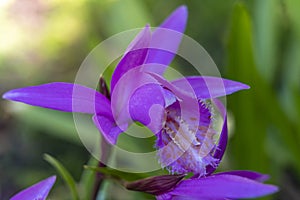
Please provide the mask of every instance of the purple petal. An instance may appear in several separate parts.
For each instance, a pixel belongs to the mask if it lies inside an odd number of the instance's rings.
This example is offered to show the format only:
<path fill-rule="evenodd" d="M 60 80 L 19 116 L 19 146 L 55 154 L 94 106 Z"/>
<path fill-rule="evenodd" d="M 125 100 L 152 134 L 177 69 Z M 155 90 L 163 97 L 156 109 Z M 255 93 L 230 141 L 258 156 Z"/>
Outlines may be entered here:
<path fill-rule="evenodd" d="M 97 107 L 97 112 L 99 112 L 107 115 L 111 115 L 110 103 L 106 97 L 92 89 L 80 85 L 68 83 L 58 83 L 50 83 L 36 86 L 32 86 L 23 88 L 16 89 L 9 91 L 3 95 L 3 98 L 6 99 L 25 103 L 30 105 L 42 107 L 57 110 L 68 112 L 73 112 L 88 113 L 90 114 L 95 113 L 95 107 Z"/>
<path fill-rule="evenodd" d="M 180 104 L 181 117 L 184 121 L 190 125 L 190 127 L 198 126 L 198 121 L 199 123 L 200 118 L 199 114 L 201 109 L 199 106 L 199 101 L 196 97 L 193 89 L 188 82 L 189 81 L 183 81 L 182 85 L 183 84 L 185 88 L 185 90 L 183 90 L 170 82 L 163 77 L 157 74 L 150 72 L 146 72 L 164 87 L 171 91 L 176 97 L 178 100 Z"/>
<path fill-rule="evenodd" d="M 137 121 L 142 123 L 155 133 L 161 129 L 164 115 L 164 106 L 170 104 L 176 100 L 169 90 L 165 90 L 148 74 L 140 71 L 140 66 L 135 69 L 130 70 L 125 74 L 123 75 L 115 87 L 115 89 L 112 94 L 112 111 L 115 119 L 101 116 L 94 116 L 93 119 L 96 126 L 104 136 L 109 143 L 115 144 L 120 133 L 124 132 L 133 121 Z M 134 79 L 136 81 L 130 81 Z"/>
<path fill-rule="evenodd" d="M 210 176 L 205 178 L 183 180 L 179 184 L 174 190 L 169 193 L 173 195 L 195 197 L 204 199 L 205 198 L 231 198 L 235 199 L 242 198 L 255 198 L 267 195 L 274 193 L 278 191 L 277 187 L 273 185 L 263 184 L 259 182 L 246 178 L 238 176 L 225 174 L 227 175 Z"/>
<path fill-rule="evenodd" d="M 173 196 L 169 194 L 165 193 L 167 194 L 164 194 L 156 196 L 156 199 L 159 200 L 199 200 L 199 198 L 195 197 L 194 198 L 192 197 L 185 196 L 187 197 L 179 196 Z M 205 198 L 205 200 L 230 200 L 232 199 L 224 198 Z"/>
<path fill-rule="evenodd" d="M 158 74 L 150 72 L 145 72 L 147 73 L 151 76 L 164 87 L 167 88 L 173 92 L 176 96 L 178 98 L 182 100 L 185 98 L 195 98 L 196 100 L 195 92 L 193 88 L 188 81 L 189 80 L 182 79 L 180 86 L 182 86 L 182 88 L 178 87 L 177 85 L 170 82 L 163 77 Z"/>
<path fill-rule="evenodd" d="M 214 99 L 214 102 L 217 107 L 220 111 L 223 116 L 224 120 L 218 143 L 215 151 L 213 157 L 221 162 L 222 159 L 226 149 L 228 140 L 228 134 L 227 119 L 226 110 L 221 101 Z M 217 168 L 219 166 L 216 166 L 208 165 L 206 169 L 206 174 L 209 175 L 213 173 Z"/>
<path fill-rule="evenodd" d="M 191 86 L 194 90 L 197 97 L 197 98 L 202 99 L 208 99 L 215 98 L 231 94 L 240 90 L 248 89 L 250 88 L 249 86 L 242 83 L 230 80 L 220 78 L 216 77 L 202 76 L 193 76 L 189 77 L 183 78 L 173 81 L 172 80 L 172 84 L 184 90 L 186 89 L 186 82 L 188 81 Z"/>
<path fill-rule="evenodd" d="M 116 124 L 113 120 L 104 116 L 98 115 L 94 115 L 93 117 L 93 121 L 95 125 L 107 141 L 111 144 L 115 144 L 117 143 L 117 139 L 119 135 L 119 134 L 123 132 L 124 129 L 125 131 L 127 127 L 126 123 L 122 128 L 122 129 L 118 126 Z"/>
<path fill-rule="evenodd" d="M 145 63 L 145 61 L 147 54 L 151 38 L 151 34 L 149 26 L 146 26 L 138 35 L 134 40 L 129 46 L 127 51 L 117 66 L 112 76 L 111 85 L 111 91 L 113 91 L 117 83 L 122 76 L 131 69 L 132 69 Z"/>
<path fill-rule="evenodd" d="M 184 32 L 186 25 L 188 14 L 188 12 L 187 7 L 183 5 L 179 7 L 169 15 L 167 19 L 165 19 L 163 23 L 158 27 L 162 28 L 169 29 L 179 32 Z M 153 34 L 153 38 L 156 34 L 159 38 L 159 30 L 157 33 L 156 30 Z"/>
<path fill-rule="evenodd" d="M 41 181 L 22 191 L 10 198 L 12 199 L 9 200 L 46 200 L 47 197 L 49 192 L 51 189 L 56 179 L 55 175 Z"/>
<path fill-rule="evenodd" d="M 156 197 L 157 200 L 172 200 L 172 195 L 171 195 L 167 193 L 166 194 L 162 194 L 157 196 Z"/>
<path fill-rule="evenodd" d="M 158 133 L 161 129 L 164 118 L 165 102 L 165 98 L 164 89 L 160 85 L 156 84 L 146 84 L 136 89 L 132 95 L 129 101 L 129 111 L 133 121 L 138 121 L 148 127 L 154 133 Z M 169 95 L 169 93 L 166 94 Z"/>
<path fill-rule="evenodd" d="M 133 122 L 133 118 L 132 120 L 131 115 L 129 112 L 130 104 L 130 100 L 133 95 L 136 91 L 137 90 L 145 85 L 150 84 L 158 84 L 156 80 L 152 78 L 149 74 L 142 71 L 143 67 L 141 66 L 142 67 L 137 67 L 128 71 L 127 73 L 123 75 L 116 85 L 114 91 L 112 92 L 111 99 L 111 106 L 113 115 L 117 125 L 129 124 Z M 148 100 L 151 98 L 148 96 L 143 97 Z M 143 104 L 143 102 L 139 101 L 139 103 Z M 146 116 L 149 113 L 145 113 Z"/>
<path fill-rule="evenodd" d="M 158 66 L 152 69 L 151 71 L 162 75 L 166 67 L 170 64 L 174 57 L 176 53 L 182 38 L 182 33 L 184 32 L 186 25 L 188 13 L 186 6 L 181 6 L 175 10 L 154 32 L 152 36 L 150 47 L 151 49 L 149 51 L 146 63 L 156 63 L 164 65 L 165 67 Z"/>
<path fill-rule="evenodd" d="M 236 170 L 238 171 L 233 171 L 223 172 L 215 174 L 213 175 L 224 175 L 224 174 L 240 176 L 246 178 L 261 182 L 263 182 L 269 179 L 269 175 L 263 174 L 257 172 L 244 170 Z"/>

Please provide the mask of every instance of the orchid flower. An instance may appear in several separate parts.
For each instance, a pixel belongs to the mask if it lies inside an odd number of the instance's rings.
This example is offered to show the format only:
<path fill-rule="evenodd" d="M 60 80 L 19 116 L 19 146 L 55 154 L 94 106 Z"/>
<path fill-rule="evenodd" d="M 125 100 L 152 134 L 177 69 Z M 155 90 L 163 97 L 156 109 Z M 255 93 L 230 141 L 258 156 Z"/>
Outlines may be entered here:
<path fill-rule="evenodd" d="M 213 174 L 218 165 L 221 161 L 227 145 L 227 139 L 228 135 L 226 111 L 221 102 L 215 99 L 214 103 L 224 117 L 224 121 L 219 141 L 216 145 L 213 135 L 216 133 L 211 127 L 212 120 L 211 107 L 204 105 L 203 100 L 199 101 L 200 107 L 200 122 L 194 138 L 188 146 L 184 148 L 185 142 L 181 142 L 187 138 L 180 134 L 187 136 L 186 132 L 192 131 L 185 124 L 181 124 L 182 130 L 186 131 L 182 134 L 178 124 L 186 122 L 176 115 L 178 112 L 178 105 L 174 104 L 167 109 L 168 116 L 164 128 L 159 132 L 156 146 L 158 148 L 160 162 L 174 175 L 169 175 L 157 176 L 126 183 L 125 187 L 130 190 L 141 191 L 155 195 L 158 200 L 187 199 L 223 200 L 247 198 L 255 198 L 274 193 L 279 190 L 276 186 L 262 183 L 267 180 L 270 176 L 251 171 L 231 171 Z M 191 178 L 183 179 L 189 172 L 194 174 Z M 172 162 L 168 161 L 173 157 L 177 157 Z M 174 136 L 174 132 L 178 133 Z"/>
<path fill-rule="evenodd" d="M 201 76 L 186 77 L 171 81 L 166 80 L 163 76 L 165 70 L 175 56 L 174 52 L 178 49 L 186 25 L 187 15 L 187 10 L 184 5 L 175 10 L 152 34 L 148 25 L 141 31 L 130 45 L 114 71 L 110 85 L 111 93 L 110 99 L 93 89 L 81 85 L 69 83 L 51 83 L 12 90 L 4 94 L 3 98 L 36 106 L 68 112 L 76 112 L 92 114 L 94 123 L 107 141 L 112 144 L 116 144 L 119 134 L 126 131 L 131 124 L 136 121 L 141 123 L 150 129 L 156 136 L 156 146 L 158 153 L 159 162 L 173 174 L 181 174 L 194 173 L 193 178 L 177 181 L 176 185 L 154 193 L 158 199 L 169 199 L 173 198 L 188 199 L 225 199 L 248 198 L 270 194 L 278 189 L 274 186 L 263 184 L 257 181 L 265 177 L 255 172 L 230 172 L 212 175 L 221 161 L 227 145 L 227 124 L 226 111 L 216 99 L 250 87 L 245 84 L 217 77 Z M 224 118 L 222 129 L 217 142 L 215 138 L 218 134 L 213 128 L 213 103 L 217 106 Z M 178 33 L 176 37 L 171 37 L 165 29 Z"/>
<path fill-rule="evenodd" d="M 23 190 L 12 197 L 11 196 L 10 200 L 46 200 L 47 197 L 52 187 L 55 182 L 56 178 L 55 176 L 52 176 L 39 182 L 24 190 Z"/>

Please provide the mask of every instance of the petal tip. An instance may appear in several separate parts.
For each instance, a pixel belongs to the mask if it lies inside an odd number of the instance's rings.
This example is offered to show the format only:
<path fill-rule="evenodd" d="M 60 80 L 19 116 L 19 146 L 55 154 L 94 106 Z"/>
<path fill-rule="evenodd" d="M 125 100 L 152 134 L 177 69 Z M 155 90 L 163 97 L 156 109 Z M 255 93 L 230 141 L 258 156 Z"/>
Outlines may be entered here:
<path fill-rule="evenodd" d="M 175 12 L 177 11 L 180 12 L 188 14 L 186 13 L 188 13 L 188 9 L 186 5 L 182 5 L 178 7 Z"/>
<path fill-rule="evenodd" d="M 2 97 L 4 99 L 8 99 L 9 97 L 8 92 L 7 92 L 3 94 Z"/>
<path fill-rule="evenodd" d="M 248 89 L 252 88 L 248 85 L 244 84 L 244 89 L 248 90 Z"/>
<path fill-rule="evenodd" d="M 49 182 L 49 183 L 53 184 L 56 180 L 56 176 L 54 175 L 52 176 L 47 179 Z"/>
<path fill-rule="evenodd" d="M 186 5 L 182 5 L 178 7 L 171 15 L 176 16 L 174 15 L 179 16 L 180 16 L 181 19 L 185 19 L 183 20 L 186 21 L 188 16 L 188 9 Z"/>
<path fill-rule="evenodd" d="M 15 96 L 13 92 L 11 91 L 7 91 L 9 92 L 5 92 L 2 96 L 3 99 L 9 100 L 13 99 L 14 95 Z"/>

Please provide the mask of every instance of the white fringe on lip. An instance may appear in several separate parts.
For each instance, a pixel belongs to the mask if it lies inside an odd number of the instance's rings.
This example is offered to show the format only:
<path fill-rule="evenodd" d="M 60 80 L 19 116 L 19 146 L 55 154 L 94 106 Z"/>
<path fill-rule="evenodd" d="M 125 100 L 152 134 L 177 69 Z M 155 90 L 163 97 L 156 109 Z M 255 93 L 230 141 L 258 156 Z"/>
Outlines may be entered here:
<path fill-rule="evenodd" d="M 219 160 L 216 159 L 212 156 L 216 146 L 215 136 L 216 132 L 213 128 L 212 110 L 212 106 L 207 102 L 205 103 L 199 99 L 200 114 L 205 114 L 203 121 L 197 122 L 198 126 L 192 125 L 195 123 L 187 122 L 178 115 L 178 110 L 171 108 L 166 112 L 167 114 L 166 120 L 164 123 L 164 127 L 159 134 L 157 141 L 156 148 L 158 148 L 158 159 L 164 169 L 165 167 L 170 173 L 174 174 L 178 173 L 181 174 L 191 172 L 200 176 L 204 176 L 206 173 L 206 167 L 209 165 L 214 166 L 218 165 Z"/>

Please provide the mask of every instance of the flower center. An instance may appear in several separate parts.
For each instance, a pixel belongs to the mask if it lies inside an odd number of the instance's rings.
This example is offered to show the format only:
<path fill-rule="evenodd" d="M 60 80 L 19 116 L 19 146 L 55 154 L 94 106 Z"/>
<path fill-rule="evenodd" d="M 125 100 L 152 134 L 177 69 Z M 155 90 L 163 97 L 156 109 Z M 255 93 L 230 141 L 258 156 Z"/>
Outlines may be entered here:
<path fill-rule="evenodd" d="M 187 173 L 192 172 L 201 176 L 206 175 L 206 165 L 216 165 L 217 160 L 212 157 L 212 154 L 215 149 L 215 142 L 214 137 L 216 133 L 212 126 L 212 121 L 211 108 L 201 101 L 199 101 L 199 122 L 196 122 L 193 118 L 186 120 L 182 118 L 178 102 L 166 108 L 166 116 L 164 126 L 157 138 L 156 145 L 158 149 L 158 156 L 162 166 L 167 168 L 172 173 Z"/>

